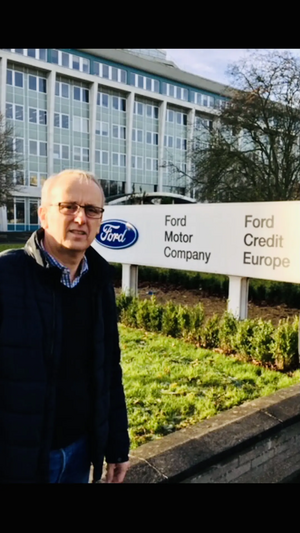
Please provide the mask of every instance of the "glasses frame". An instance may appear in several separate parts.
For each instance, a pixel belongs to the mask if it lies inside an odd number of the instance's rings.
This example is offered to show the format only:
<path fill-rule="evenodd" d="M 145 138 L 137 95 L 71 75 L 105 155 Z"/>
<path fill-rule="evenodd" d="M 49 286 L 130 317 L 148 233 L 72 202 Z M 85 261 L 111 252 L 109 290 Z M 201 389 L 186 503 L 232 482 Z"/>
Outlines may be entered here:
<path fill-rule="evenodd" d="M 82 205 L 78 204 L 75 202 L 60 202 L 57 204 L 49 204 L 47 205 L 58 207 L 60 213 L 64 215 L 65 216 L 76 216 L 78 213 L 80 208 L 84 209 L 85 215 L 89 218 L 94 219 L 98 219 L 102 218 L 104 212 L 104 208 L 96 206 L 91 205 L 93 204 Z M 73 213 L 68 214 L 61 211 L 62 207 L 68 205 L 76 206 L 76 211 Z M 95 208 L 100 211 L 99 215 L 95 216 L 92 216 L 87 213 L 86 209 L 91 207 Z"/>

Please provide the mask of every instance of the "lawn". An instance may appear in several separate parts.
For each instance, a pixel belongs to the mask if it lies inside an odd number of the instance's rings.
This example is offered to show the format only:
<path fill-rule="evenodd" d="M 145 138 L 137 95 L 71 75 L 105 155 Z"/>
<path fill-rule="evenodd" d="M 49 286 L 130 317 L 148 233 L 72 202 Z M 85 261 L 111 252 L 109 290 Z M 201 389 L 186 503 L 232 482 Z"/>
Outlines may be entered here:
<path fill-rule="evenodd" d="M 144 443 L 213 416 L 224 410 L 237 406 L 246 401 L 271 394 L 279 389 L 300 382 L 300 370 L 287 374 L 270 370 L 207 350 L 200 349 L 182 341 L 156 334 L 128 328 L 119 325 L 122 354 L 122 364 L 128 409 L 131 444 L 132 450 Z"/>

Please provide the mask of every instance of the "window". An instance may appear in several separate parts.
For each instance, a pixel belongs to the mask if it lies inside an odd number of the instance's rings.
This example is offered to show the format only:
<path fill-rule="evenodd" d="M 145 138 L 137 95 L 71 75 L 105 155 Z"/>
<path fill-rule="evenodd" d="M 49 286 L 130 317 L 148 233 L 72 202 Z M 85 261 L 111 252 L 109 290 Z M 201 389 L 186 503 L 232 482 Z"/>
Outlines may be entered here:
<path fill-rule="evenodd" d="M 112 125 L 112 137 L 115 138 L 122 139 L 126 139 L 126 127 L 124 126 L 116 125 Z"/>
<path fill-rule="evenodd" d="M 187 148 L 187 139 L 179 138 L 177 136 L 176 141 L 176 148 L 180 150 L 186 150 Z"/>
<path fill-rule="evenodd" d="M 95 153 L 95 162 L 99 164 L 106 165 L 108 165 L 108 152 L 106 151 L 100 150 L 96 150 Z"/>
<path fill-rule="evenodd" d="M 73 153 L 73 160 L 76 161 L 85 162 L 89 162 L 89 149 L 76 146 L 74 146 Z"/>
<path fill-rule="evenodd" d="M 53 157 L 57 159 L 69 159 L 69 147 L 68 145 L 58 144 L 54 144 L 53 147 Z"/>
<path fill-rule="evenodd" d="M 132 156 L 132 168 L 139 169 L 137 170 L 142 170 L 143 168 L 143 157 L 139 156 Z"/>
<path fill-rule="evenodd" d="M 158 159 L 152 158 L 147 157 L 146 160 L 146 170 L 149 171 L 158 171 Z"/>
<path fill-rule="evenodd" d="M 142 143 L 143 141 L 143 130 L 139 129 L 132 128 L 132 141 L 134 142 L 138 142 Z"/>
<path fill-rule="evenodd" d="M 96 128 L 95 132 L 97 135 L 106 136 L 106 138 L 109 134 L 109 126 L 107 122 L 97 121 L 96 122 Z"/>
<path fill-rule="evenodd" d="M 112 99 L 112 105 L 113 109 L 125 112 L 126 110 L 126 101 L 124 98 L 113 96 Z"/>
<path fill-rule="evenodd" d="M 73 96 L 74 100 L 77 100 L 83 102 L 89 102 L 89 90 L 81 87 L 74 86 L 73 89 Z"/>
<path fill-rule="evenodd" d="M 47 82 L 46 78 L 41 77 L 32 75 L 28 75 L 28 88 L 31 90 L 37 91 L 42 93 L 46 93 L 47 91 Z"/>
<path fill-rule="evenodd" d="M 18 71 L 7 69 L 7 84 L 10 85 L 23 88 L 23 73 Z"/>
<path fill-rule="evenodd" d="M 153 132 L 148 132 L 150 131 L 146 132 L 146 143 L 149 144 L 158 145 L 158 134 Z"/>
<path fill-rule="evenodd" d="M 97 62 L 94 62 L 94 73 L 100 77 L 114 81 L 122 83 L 127 83 L 127 73 L 125 70 L 105 64 Z"/>
<path fill-rule="evenodd" d="M 159 84 L 158 80 L 141 75 L 135 74 L 134 77 L 134 83 L 135 87 L 136 87 L 150 91 L 159 93 Z"/>
<path fill-rule="evenodd" d="M 14 141 L 14 149 L 16 153 L 23 154 L 24 152 L 24 140 L 21 138 L 15 138 Z"/>
<path fill-rule="evenodd" d="M 38 155 L 42 157 L 46 157 L 47 155 L 47 142 L 31 140 L 29 140 L 29 154 L 32 155 Z"/>
<path fill-rule="evenodd" d="M 60 113 L 54 113 L 54 127 L 62 128 L 65 129 L 69 129 L 69 115 Z"/>
<path fill-rule="evenodd" d="M 47 174 L 30 171 L 29 176 L 29 185 L 33 187 L 42 186 L 46 180 L 47 178 Z"/>
<path fill-rule="evenodd" d="M 163 82 L 162 85 L 162 94 L 164 94 L 177 99 L 188 101 L 188 90 L 179 86 Z"/>
<path fill-rule="evenodd" d="M 55 95 L 61 97 L 69 99 L 69 89 L 70 88 L 69 84 L 62 82 L 58 82 L 58 80 L 55 84 Z"/>
<path fill-rule="evenodd" d="M 22 105 L 6 103 L 6 118 L 22 121 L 24 120 L 24 109 Z"/>
<path fill-rule="evenodd" d="M 29 122 L 32 123 L 44 125 L 48 124 L 47 123 L 47 112 L 48 111 L 29 107 L 31 108 L 28 109 Z"/>
<path fill-rule="evenodd" d="M 116 153 L 112 153 L 112 165 L 114 166 L 125 167 L 126 165 L 126 154 Z"/>
<path fill-rule="evenodd" d="M 134 114 L 140 115 L 143 116 L 144 110 L 144 104 L 140 102 L 136 102 L 135 100 L 134 105 Z"/>
<path fill-rule="evenodd" d="M 176 112 L 176 120 L 177 124 L 182 125 L 187 125 L 187 115 L 183 113 L 179 112 Z"/>
<path fill-rule="evenodd" d="M 42 60 L 47 61 L 47 49 L 6 49 L 9 51 L 33 58 Z"/>
<path fill-rule="evenodd" d="M 89 133 L 89 119 L 77 116 L 74 116 L 73 119 L 73 131 L 75 131 L 83 133 Z"/>
<path fill-rule="evenodd" d="M 97 105 L 108 108 L 109 96 L 108 94 L 100 92 L 98 92 L 97 95 Z"/>
<path fill-rule="evenodd" d="M 167 112 L 167 122 L 169 122 L 173 123 L 174 121 L 174 111 L 168 109 Z"/>
<path fill-rule="evenodd" d="M 166 147 L 173 148 L 174 142 L 173 144 L 174 139 L 173 136 L 167 135 L 165 135 L 164 138 L 164 146 Z"/>
<path fill-rule="evenodd" d="M 64 67 L 76 70 L 83 72 L 90 73 L 90 60 L 79 56 L 78 55 L 58 50 L 52 50 L 52 63 L 54 63 Z"/>

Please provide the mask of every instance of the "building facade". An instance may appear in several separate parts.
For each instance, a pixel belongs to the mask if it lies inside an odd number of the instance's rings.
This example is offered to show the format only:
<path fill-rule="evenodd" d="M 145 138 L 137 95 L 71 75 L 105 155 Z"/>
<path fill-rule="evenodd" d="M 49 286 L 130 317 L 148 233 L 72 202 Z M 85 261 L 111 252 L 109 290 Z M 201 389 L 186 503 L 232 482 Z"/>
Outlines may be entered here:
<path fill-rule="evenodd" d="M 13 176 L 17 187 L 13 194 L 13 200 L 6 206 L 0 208 L 0 231 L 32 231 L 38 227 L 37 209 L 39 204 L 42 184 L 52 174 L 68 168 L 79 168 L 93 172 L 101 182 L 107 196 L 122 193 L 159 191 L 187 194 L 189 167 L 188 148 L 196 132 L 203 127 L 209 127 L 226 100 L 224 85 L 184 72 L 167 60 L 164 50 L 153 49 L 0 49 L 0 111 L 12 125 L 14 132 L 12 142 L 16 155 L 21 161 L 21 169 Z"/>

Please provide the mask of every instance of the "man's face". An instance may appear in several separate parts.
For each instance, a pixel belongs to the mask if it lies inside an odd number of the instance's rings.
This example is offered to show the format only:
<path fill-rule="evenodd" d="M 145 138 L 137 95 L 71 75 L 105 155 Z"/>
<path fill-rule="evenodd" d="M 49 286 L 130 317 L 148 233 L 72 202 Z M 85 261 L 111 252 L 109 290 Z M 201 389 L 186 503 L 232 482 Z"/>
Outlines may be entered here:
<path fill-rule="evenodd" d="M 80 208 L 76 214 L 71 216 L 62 214 L 59 209 L 57 204 L 61 202 L 73 202 L 80 205 L 93 205 L 99 207 L 103 207 L 103 198 L 102 193 L 98 186 L 92 181 L 83 182 L 72 176 L 60 181 L 49 191 L 49 195 L 47 203 L 55 205 L 47 205 L 39 207 L 39 215 L 41 220 L 41 224 L 45 231 L 45 237 L 47 242 L 51 245 L 52 251 L 63 251 L 62 248 L 83 253 L 91 244 L 100 228 L 102 218 L 93 219 L 86 216 L 84 209 Z"/>

